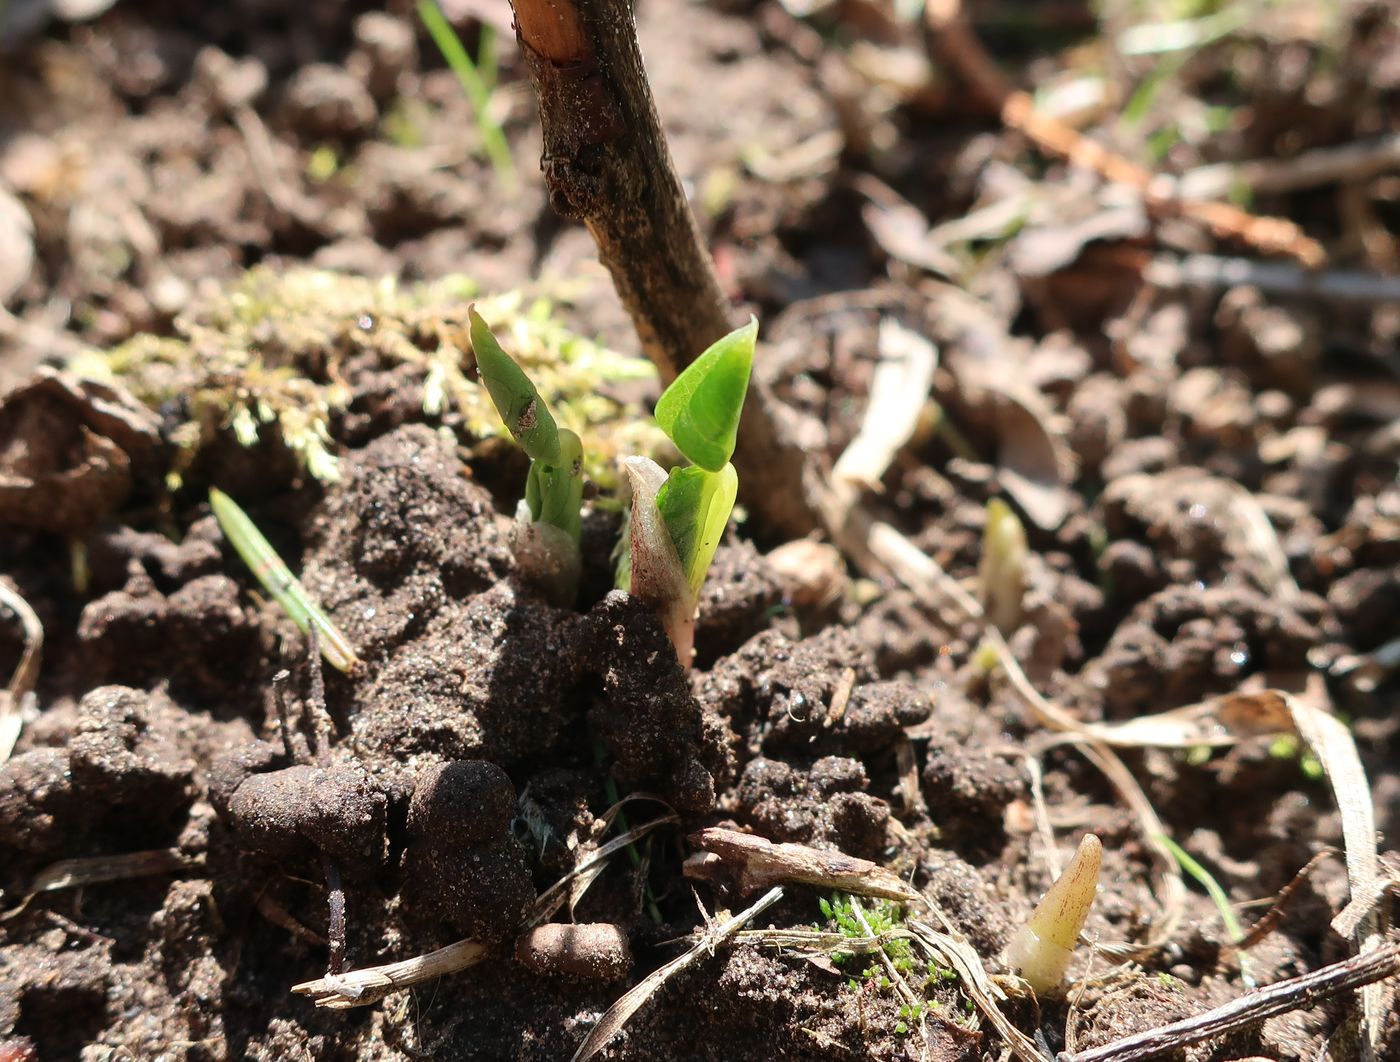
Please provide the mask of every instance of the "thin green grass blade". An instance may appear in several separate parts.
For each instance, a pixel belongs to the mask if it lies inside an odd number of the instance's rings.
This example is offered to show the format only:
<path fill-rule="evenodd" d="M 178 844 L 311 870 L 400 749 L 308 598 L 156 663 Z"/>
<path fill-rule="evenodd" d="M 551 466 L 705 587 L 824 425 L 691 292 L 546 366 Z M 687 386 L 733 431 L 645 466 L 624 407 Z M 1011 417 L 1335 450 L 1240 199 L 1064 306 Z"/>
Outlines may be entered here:
<path fill-rule="evenodd" d="M 490 101 L 495 80 L 493 42 L 483 35 L 482 48 L 484 59 L 489 60 L 490 79 L 484 76 L 467 52 L 460 39 L 435 0 L 418 0 L 417 11 L 420 19 L 472 105 L 482 135 L 483 145 L 494 170 L 505 187 L 513 191 L 517 185 L 517 174 L 504 131 L 490 114 Z"/>
<path fill-rule="evenodd" d="M 731 459 L 735 447 L 739 422 L 751 374 L 758 324 L 752 316 L 749 323 L 723 337 L 706 350 L 672 382 L 659 399 L 655 413 L 656 422 L 690 461 L 713 473 L 719 473 Z"/>
<path fill-rule="evenodd" d="M 321 654 L 326 661 L 342 672 L 350 672 L 360 660 L 346 638 L 312 599 L 245 512 L 228 495 L 212 487 L 209 496 L 211 507 L 226 537 L 263 587 L 280 605 L 301 631 L 307 633 L 311 624 L 316 627 Z"/>
<path fill-rule="evenodd" d="M 1209 871 L 1175 841 L 1166 835 L 1159 835 L 1159 839 L 1167 848 L 1186 874 L 1193 878 L 1207 893 L 1220 915 L 1231 943 L 1236 943 L 1243 939 L 1244 931 L 1223 888 Z M 1251 988 L 1254 984 L 1254 980 L 1244 951 L 1238 951 L 1242 977 Z"/>

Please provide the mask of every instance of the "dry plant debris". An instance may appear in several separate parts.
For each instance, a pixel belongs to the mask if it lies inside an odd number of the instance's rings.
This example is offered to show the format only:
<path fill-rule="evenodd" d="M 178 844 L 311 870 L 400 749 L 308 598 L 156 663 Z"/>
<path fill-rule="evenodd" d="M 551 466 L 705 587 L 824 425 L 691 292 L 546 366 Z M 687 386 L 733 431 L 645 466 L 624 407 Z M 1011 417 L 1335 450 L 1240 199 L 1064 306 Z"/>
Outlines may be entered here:
<path fill-rule="evenodd" d="M 0 691 L 0 765 L 8 760 L 19 737 L 25 713 L 34 706 L 34 691 L 41 665 L 44 633 L 40 620 L 23 596 L 4 579 L 0 579 L 0 606 L 17 618 L 22 630 L 23 649 L 18 662 L 6 688 Z"/>

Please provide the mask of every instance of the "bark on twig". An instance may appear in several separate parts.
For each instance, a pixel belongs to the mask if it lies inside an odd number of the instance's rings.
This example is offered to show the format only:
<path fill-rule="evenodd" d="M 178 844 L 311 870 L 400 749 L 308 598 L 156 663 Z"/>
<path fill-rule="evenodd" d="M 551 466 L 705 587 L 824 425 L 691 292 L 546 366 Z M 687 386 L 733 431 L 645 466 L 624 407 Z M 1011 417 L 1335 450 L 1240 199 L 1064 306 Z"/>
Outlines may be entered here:
<path fill-rule="evenodd" d="M 729 310 L 672 162 L 642 63 L 629 0 L 512 0 L 518 42 L 538 99 L 544 141 L 542 166 L 554 210 L 586 223 L 647 353 L 666 383 L 731 327 Z M 762 380 L 761 365 L 745 411 L 734 461 L 740 474 L 742 498 L 763 524 L 774 530 L 797 538 L 816 526 L 814 497 L 820 492 L 820 480 L 808 468 L 805 455 L 777 425 L 777 402 Z"/>

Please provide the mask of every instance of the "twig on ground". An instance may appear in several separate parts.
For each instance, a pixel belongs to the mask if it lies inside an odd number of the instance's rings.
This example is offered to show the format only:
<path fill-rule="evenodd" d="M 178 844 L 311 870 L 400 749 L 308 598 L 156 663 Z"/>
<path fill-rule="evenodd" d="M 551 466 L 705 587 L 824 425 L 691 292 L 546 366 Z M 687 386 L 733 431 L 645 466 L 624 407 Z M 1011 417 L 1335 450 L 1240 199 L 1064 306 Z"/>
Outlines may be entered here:
<path fill-rule="evenodd" d="M 1042 150 L 1099 173 L 1105 179 L 1134 187 L 1142 193 L 1146 206 L 1157 215 L 1181 216 L 1204 224 L 1220 237 L 1237 239 L 1264 253 L 1286 255 L 1313 269 L 1326 263 L 1324 248 L 1287 219 L 1252 215 L 1232 205 L 1216 201 L 1180 199 L 1174 182 L 1160 180 L 1149 170 L 1105 148 L 1068 125 L 1037 110 L 1030 94 L 1014 89 L 992 62 L 964 13 L 961 0 L 928 0 L 924 9 L 937 59 L 954 69 L 976 91 L 997 108 L 1004 124 L 1024 134 Z"/>
<path fill-rule="evenodd" d="M 323 769 L 331 765 L 332 723 L 326 701 L 318 627 L 314 622 L 307 626 L 307 663 L 310 687 L 307 703 L 313 722 L 313 753 L 316 764 Z M 328 948 L 327 977 L 335 977 L 343 971 L 347 955 L 346 897 L 340 869 L 335 860 L 323 853 L 321 862 L 327 889 L 328 916 L 327 929 Z"/>
<path fill-rule="evenodd" d="M 258 895 L 254 906 L 271 924 L 285 930 L 314 947 L 328 947 L 328 940 L 297 921 L 269 891 L 265 890 Z"/>
<path fill-rule="evenodd" d="M 1257 194 L 1284 193 L 1328 184 L 1365 181 L 1390 169 L 1400 168 L 1400 133 L 1392 133 L 1368 140 L 1332 147 L 1319 148 L 1288 159 L 1262 159 L 1240 163 L 1220 163 L 1202 166 L 1188 171 L 1175 181 L 1177 194 L 1186 199 L 1214 199 L 1227 196 L 1240 187 Z"/>
<path fill-rule="evenodd" d="M 1305 298 L 1326 302 L 1370 304 L 1400 301 L 1400 277 L 1347 270 L 1312 271 L 1284 263 L 1257 261 L 1245 258 L 1197 254 L 1183 257 L 1159 256 L 1152 258 L 1142 271 L 1148 284 L 1167 289 L 1187 288 L 1213 290 L 1245 285 L 1257 288 L 1266 295 Z"/>
<path fill-rule="evenodd" d="M 342 972 L 347 954 L 346 937 L 346 905 L 344 889 L 339 868 L 334 860 L 323 855 L 322 864 L 328 892 L 328 944 L 327 977 L 334 977 Z"/>
<path fill-rule="evenodd" d="M 1078 1052 L 1060 1052 L 1056 1062 L 1142 1062 L 1258 1024 L 1277 1015 L 1312 1006 L 1319 1002 L 1377 983 L 1400 973 L 1400 942 L 1392 941 L 1373 950 L 1309 973 L 1252 991 L 1209 1011 L 1099 1047 Z"/>
<path fill-rule="evenodd" d="M 1318 866 L 1326 859 L 1340 857 L 1340 851 L 1330 846 L 1313 856 L 1277 894 L 1266 913 L 1257 920 L 1241 937 L 1235 946 L 1242 950 L 1253 947 L 1274 931 L 1281 922 L 1292 900 L 1296 896 Z"/>
<path fill-rule="evenodd" d="M 684 870 L 687 876 L 705 879 L 713 877 L 721 868 L 736 872 L 740 891 L 747 894 L 778 884 L 803 884 L 863 895 L 907 902 L 921 900 L 921 894 L 896 874 L 871 861 L 850 856 L 838 851 L 824 851 L 793 843 L 775 843 L 761 837 L 714 826 L 691 835 L 687 840 L 702 851 L 687 859 Z"/>
<path fill-rule="evenodd" d="M 23 634 L 24 650 L 7 687 L 0 691 L 0 765 L 9 760 L 22 728 L 24 711 L 33 699 L 41 662 L 44 637 L 43 627 L 37 615 L 22 595 L 4 580 L 0 580 L 0 605 L 18 617 Z"/>
<path fill-rule="evenodd" d="M 475 940 L 465 939 L 428 953 L 396 962 L 325 977 L 293 986 L 292 993 L 311 996 L 316 1006 L 334 1009 L 345 1009 L 372 1004 L 391 992 L 462 970 L 483 960 L 488 955 L 488 945 Z"/>

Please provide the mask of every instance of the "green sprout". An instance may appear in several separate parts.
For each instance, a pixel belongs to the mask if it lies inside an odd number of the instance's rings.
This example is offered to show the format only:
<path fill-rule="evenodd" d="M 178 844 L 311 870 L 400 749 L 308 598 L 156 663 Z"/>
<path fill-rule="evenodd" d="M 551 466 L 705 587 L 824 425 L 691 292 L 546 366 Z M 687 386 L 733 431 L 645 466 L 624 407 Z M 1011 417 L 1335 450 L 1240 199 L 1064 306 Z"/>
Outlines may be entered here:
<path fill-rule="evenodd" d="M 1173 839 L 1163 834 L 1156 837 L 1166 847 L 1185 873 L 1202 886 L 1216 908 L 1232 945 L 1237 945 L 1246 936 L 1224 889 L 1210 872 Z M 1248 960 L 1243 949 L 1237 949 L 1241 975 L 1247 986 L 1252 988 L 1256 985 Z"/>
<path fill-rule="evenodd" d="M 738 489 L 738 475 L 730 461 L 736 444 L 738 426 L 751 373 L 758 326 L 753 317 L 748 323 L 718 340 L 679 375 L 659 398 L 655 415 L 658 425 L 692 464 L 676 467 L 668 474 L 648 458 L 633 456 L 623 462 L 633 493 L 630 529 L 630 592 L 656 609 L 684 668 L 688 670 L 693 649 L 695 619 L 700 590 L 732 512 Z"/>
<path fill-rule="evenodd" d="M 987 503 L 980 572 L 982 587 L 982 603 L 988 619 L 1003 635 L 1010 636 L 1022 622 L 1028 552 L 1027 539 L 1023 525 L 1011 508 L 1001 498 L 993 498 Z"/>
<path fill-rule="evenodd" d="M 436 0 L 419 0 L 416 12 L 471 103 L 482 137 L 483 146 L 499 179 L 506 189 L 512 191 L 516 188 L 517 178 L 514 163 L 504 131 L 491 112 L 491 102 L 496 80 L 496 65 L 494 31 L 488 26 L 482 26 L 479 59 L 474 63 Z"/>
<path fill-rule="evenodd" d="M 278 603 L 303 633 L 309 633 L 312 626 L 316 628 L 321 656 L 339 671 L 348 673 L 360 662 L 357 654 L 346 638 L 317 605 L 246 513 L 228 495 L 212 487 L 209 493 L 210 505 L 223 533 L 263 587 Z"/>
<path fill-rule="evenodd" d="M 471 338 L 480 377 L 508 430 L 531 460 L 517 522 L 515 550 L 523 569 L 545 588 L 557 604 L 570 604 L 576 596 L 581 564 L 579 548 L 581 517 L 583 447 L 577 433 L 558 426 L 535 386 L 499 344 L 484 319 L 473 308 L 469 310 Z"/>

